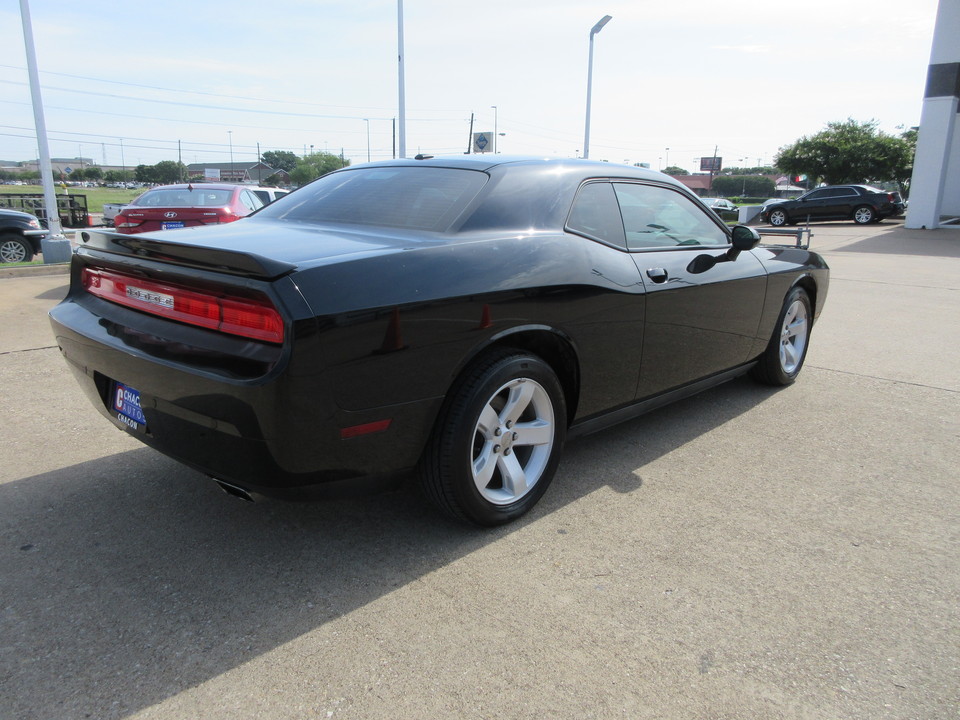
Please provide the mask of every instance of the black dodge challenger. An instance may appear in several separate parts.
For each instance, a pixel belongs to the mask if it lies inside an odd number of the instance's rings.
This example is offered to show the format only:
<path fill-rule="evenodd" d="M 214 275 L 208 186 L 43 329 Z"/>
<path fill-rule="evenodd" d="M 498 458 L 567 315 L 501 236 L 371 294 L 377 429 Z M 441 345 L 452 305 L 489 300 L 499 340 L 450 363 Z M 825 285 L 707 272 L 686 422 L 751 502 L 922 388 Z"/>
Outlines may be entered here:
<path fill-rule="evenodd" d="M 764 384 L 789 385 L 802 368 L 812 328 L 827 295 L 829 269 L 819 255 L 800 248 L 761 245 L 752 227 L 728 228 L 683 186 L 657 171 L 581 160 L 469 156 L 446 158 L 418 158 L 362 165 L 331 173 L 234 224 L 134 235 L 86 232 L 72 262 L 70 292 L 50 314 L 58 346 L 93 403 L 104 415 L 148 445 L 214 478 L 234 495 L 301 495 L 322 488 L 362 485 L 415 469 L 430 499 L 453 516 L 485 526 L 506 522 L 531 509 L 548 487 L 567 437 L 594 431 L 747 372 Z"/>

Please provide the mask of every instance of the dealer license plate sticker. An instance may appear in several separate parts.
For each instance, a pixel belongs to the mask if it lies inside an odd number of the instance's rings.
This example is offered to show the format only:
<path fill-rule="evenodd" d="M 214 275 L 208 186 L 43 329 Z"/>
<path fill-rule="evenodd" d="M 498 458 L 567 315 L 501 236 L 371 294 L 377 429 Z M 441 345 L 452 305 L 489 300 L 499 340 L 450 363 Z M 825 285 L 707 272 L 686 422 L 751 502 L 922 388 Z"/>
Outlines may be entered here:
<path fill-rule="evenodd" d="M 184 228 L 184 221 L 176 221 L 174 222 L 162 222 L 161 227 L 162 230 L 175 229 Z"/>
<path fill-rule="evenodd" d="M 141 407 L 140 391 L 116 381 L 112 397 L 112 406 L 116 419 L 134 431 L 146 432 L 146 420 Z"/>

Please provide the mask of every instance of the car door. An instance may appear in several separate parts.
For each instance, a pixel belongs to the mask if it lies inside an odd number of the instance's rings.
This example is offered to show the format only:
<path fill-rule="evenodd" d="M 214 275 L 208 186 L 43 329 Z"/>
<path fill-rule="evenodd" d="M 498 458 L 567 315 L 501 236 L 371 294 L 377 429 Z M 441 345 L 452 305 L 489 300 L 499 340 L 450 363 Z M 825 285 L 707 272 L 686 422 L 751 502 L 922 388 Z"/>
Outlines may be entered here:
<path fill-rule="evenodd" d="M 791 212 L 791 218 L 792 222 L 806 223 L 808 219 L 812 221 L 824 219 L 830 215 L 831 188 L 821 188 L 810 192 L 798 199 L 795 207 Z"/>
<path fill-rule="evenodd" d="M 853 187 L 838 187 L 829 189 L 831 192 L 830 196 L 822 215 L 822 219 L 847 219 L 851 217 L 854 209 L 859 203 L 860 197 L 859 193 Z"/>
<path fill-rule="evenodd" d="M 729 235 L 726 229 L 682 192 L 670 187 L 644 183 L 618 181 L 613 184 L 624 224 L 627 246 L 643 279 L 646 301 L 646 317 L 637 398 L 644 398 L 748 362 L 757 333 L 766 291 L 766 272 L 757 258 L 750 252 L 741 252 L 732 260 L 729 256 Z M 697 260 L 708 255 L 712 261 Z"/>

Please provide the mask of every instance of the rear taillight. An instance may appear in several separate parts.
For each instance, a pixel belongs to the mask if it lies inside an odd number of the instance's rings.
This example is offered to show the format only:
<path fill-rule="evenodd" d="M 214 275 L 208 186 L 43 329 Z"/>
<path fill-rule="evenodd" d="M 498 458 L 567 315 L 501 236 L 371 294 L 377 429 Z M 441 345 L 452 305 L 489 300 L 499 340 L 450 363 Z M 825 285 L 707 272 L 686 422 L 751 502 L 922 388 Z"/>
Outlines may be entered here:
<path fill-rule="evenodd" d="M 282 343 L 284 335 L 283 321 L 278 311 L 267 300 L 242 297 L 231 297 L 216 293 L 194 290 L 177 285 L 156 282 L 102 269 L 85 268 L 82 272 L 82 285 L 89 293 L 112 302 L 169 319 L 248 338 L 274 343 Z"/>
<path fill-rule="evenodd" d="M 115 223 L 115 227 L 120 228 L 137 227 L 143 224 L 143 221 L 130 221 L 126 219 L 122 220 L 118 217 Z"/>

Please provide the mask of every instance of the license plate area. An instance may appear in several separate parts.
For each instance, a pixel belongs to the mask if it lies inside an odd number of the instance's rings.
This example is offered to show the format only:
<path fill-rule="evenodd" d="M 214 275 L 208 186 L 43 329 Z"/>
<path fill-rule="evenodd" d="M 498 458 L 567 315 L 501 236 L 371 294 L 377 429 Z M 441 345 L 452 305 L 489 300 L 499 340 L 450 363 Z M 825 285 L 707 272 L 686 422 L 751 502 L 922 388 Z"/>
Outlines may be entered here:
<path fill-rule="evenodd" d="M 171 222 L 161 222 L 161 230 L 175 229 L 184 228 L 184 221 L 173 221 Z"/>
<path fill-rule="evenodd" d="M 111 381 L 111 390 L 108 396 L 108 406 L 115 419 L 132 431 L 140 433 L 147 433 L 146 419 L 142 410 L 140 392 L 134 388 L 117 381 Z"/>

